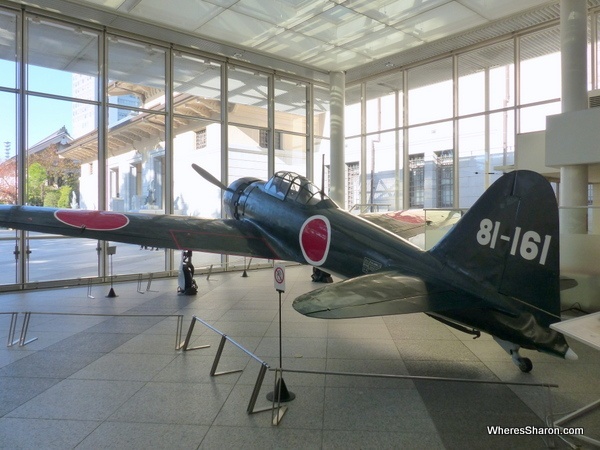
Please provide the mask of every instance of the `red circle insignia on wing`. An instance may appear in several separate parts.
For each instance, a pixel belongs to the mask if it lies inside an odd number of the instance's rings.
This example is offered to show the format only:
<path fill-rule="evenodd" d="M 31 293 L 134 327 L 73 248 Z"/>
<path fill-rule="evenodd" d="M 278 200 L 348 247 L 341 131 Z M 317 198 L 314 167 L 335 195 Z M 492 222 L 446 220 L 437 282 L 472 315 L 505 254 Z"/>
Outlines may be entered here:
<path fill-rule="evenodd" d="M 305 221 L 301 228 L 299 236 L 300 245 L 303 255 L 307 262 L 313 265 L 318 266 L 322 265 L 325 261 L 328 255 L 331 238 L 331 228 L 329 220 L 325 216 L 317 215 L 309 218 Z"/>
<path fill-rule="evenodd" d="M 125 227 L 129 223 L 129 219 L 124 215 L 119 213 L 104 211 L 72 210 L 57 210 L 54 214 L 57 220 L 67 225 L 78 228 L 82 228 L 92 230 L 106 231 L 115 230 Z"/>

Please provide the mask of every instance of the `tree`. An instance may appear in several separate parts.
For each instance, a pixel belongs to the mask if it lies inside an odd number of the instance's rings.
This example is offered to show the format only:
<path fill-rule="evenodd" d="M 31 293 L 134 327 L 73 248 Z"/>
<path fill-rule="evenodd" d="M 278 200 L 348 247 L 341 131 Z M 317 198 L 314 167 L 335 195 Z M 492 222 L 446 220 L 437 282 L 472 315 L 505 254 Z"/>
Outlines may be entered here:
<path fill-rule="evenodd" d="M 38 162 L 35 162 L 29 166 L 27 180 L 27 204 L 35 206 L 42 206 L 45 192 L 44 193 L 48 177 L 46 169 Z"/>
<path fill-rule="evenodd" d="M 17 204 L 17 183 L 16 158 L 12 158 L 0 163 L 0 203 L 7 204 Z"/>

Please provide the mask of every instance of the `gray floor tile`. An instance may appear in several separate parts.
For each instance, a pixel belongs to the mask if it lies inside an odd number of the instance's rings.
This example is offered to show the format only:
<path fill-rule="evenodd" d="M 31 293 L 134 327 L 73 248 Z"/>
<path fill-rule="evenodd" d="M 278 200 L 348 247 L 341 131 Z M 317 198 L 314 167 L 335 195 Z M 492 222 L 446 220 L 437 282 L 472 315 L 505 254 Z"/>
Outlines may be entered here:
<path fill-rule="evenodd" d="M 0 449 L 12 450 L 19 449 L 51 449 L 61 450 L 74 448 L 102 422 L 83 420 L 58 420 L 11 418 L 5 417 L 0 419 Z"/>
<path fill-rule="evenodd" d="M 199 449 L 210 449 L 223 448 L 225 442 L 228 449 L 236 450 L 240 449 L 304 449 L 308 450 L 321 448 L 322 432 L 308 429 L 288 429 L 280 427 L 270 427 L 266 428 L 256 427 L 234 427 L 212 426 Z"/>
<path fill-rule="evenodd" d="M 185 384 L 177 383 L 164 383 L 152 382 L 147 384 L 128 400 L 110 417 L 110 421 L 123 421 L 171 424 L 209 425 L 213 422 L 226 400 L 231 390 L 232 385 L 219 384 L 189 383 Z"/>
<path fill-rule="evenodd" d="M 56 384 L 26 403 L 10 412 L 7 416 L 15 418 L 37 418 L 63 420 L 83 420 L 100 421 L 105 420 L 142 387 L 144 383 L 127 381 L 80 380 L 68 379 Z"/>
<path fill-rule="evenodd" d="M 119 422 L 109 422 L 103 423 L 97 428 L 76 447 L 77 450 L 116 449 L 123 448 L 129 450 L 168 449 L 194 449 L 198 447 L 209 428 L 206 426 L 190 425 Z"/>

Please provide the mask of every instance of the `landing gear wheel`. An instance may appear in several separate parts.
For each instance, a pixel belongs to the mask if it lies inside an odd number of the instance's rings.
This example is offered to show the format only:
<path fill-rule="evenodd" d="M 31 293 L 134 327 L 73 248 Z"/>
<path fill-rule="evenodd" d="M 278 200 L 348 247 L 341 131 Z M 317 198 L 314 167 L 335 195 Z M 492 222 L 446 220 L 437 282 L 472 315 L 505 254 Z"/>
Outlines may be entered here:
<path fill-rule="evenodd" d="M 528 373 L 532 370 L 533 366 L 532 361 L 528 358 L 524 357 L 520 357 L 517 362 L 517 364 L 520 370 L 524 373 Z"/>

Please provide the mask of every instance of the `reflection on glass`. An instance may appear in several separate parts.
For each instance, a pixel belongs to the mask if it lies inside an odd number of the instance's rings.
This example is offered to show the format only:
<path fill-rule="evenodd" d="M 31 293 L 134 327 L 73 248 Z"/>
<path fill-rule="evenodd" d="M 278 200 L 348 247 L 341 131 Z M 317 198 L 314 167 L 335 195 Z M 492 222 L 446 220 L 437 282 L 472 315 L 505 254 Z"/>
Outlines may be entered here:
<path fill-rule="evenodd" d="M 151 109 L 164 107 L 165 75 L 165 53 L 163 49 L 150 44 L 127 40 L 121 37 L 109 36 L 108 41 L 108 101 L 112 104 L 131 107 L 140 107 Z"/>
<path fill-rule="evenodd" d="M 353 86 L 347 89 L 345 93 L 344 127 L 344 133 L 346 138 L 358 135 L 361 133 L 361 85 Z"/>
<path fill-rule="evenodd" d="M 266 128 L 268 127 L 268 88 L 267 77 L 263 74 L 231 66 L 228 72 L 229 76 L 228 83 L 228 91 L 230 107 L 229 120 L 231 123 L 235 123 Z"/>
<path fill-rule="evenodd" d="M 313 115 L 314 113 L 313 130 L 314 136 L 325 137 L 330 137 L 329 121 L 330 113 L 330 96 L 329 89 L 318 86 L 314 86 L 313 91 Z"/>
<path fill-rule="evenodd" d="M 16 31 L 17 15 L 8 12 L 0 11 L 0 30 L 2 30 L 2 38 L 0 41 L 0 86 L 11 88 L 16 88 L 17 67 L 16 60 L 17 53 L 16 48 Z"/>
<path fill-rule="evenodd" d="M 174 57 L 173 85 L 174 93 L 174 112 L 181 115 L 199 117 L 216 121 L 220 120 L 221 110 L 221 78 L 220 65 L 194 56 L 176 53 Z"/>
<path fill-rule="evenodd" d="M 275 81 L 275 92 L 274 96 L 275 102 L 275 129 L 291 132 L 306 134 L 306 129 L 307 101 L 306 97 L 307 93 L 306 84 L 289 80 L 277 79 Z"/>
<path fill-rule="evenodd" d="M 97 34 L 75 26 L 40 19 L 36 18 L 28 18 L 27 25 L 28 34 L 27 45 L 27 90 L 83 99 L 95 100 L 96 89 L 98 77 L 98 38 Z M 88 82 L 93 85 L 93 89 L 86 88 Z M 81 76 L 85 80 L 90 80 L 83 83 L 79 83 Z"/>

